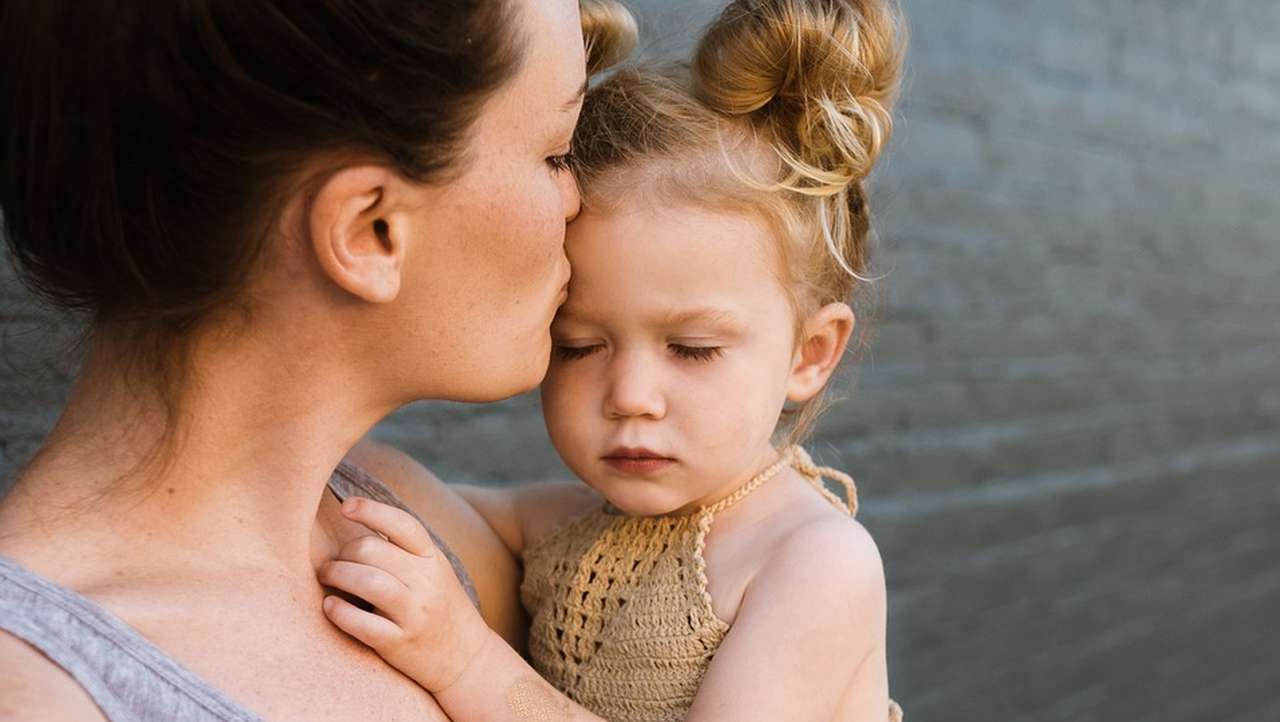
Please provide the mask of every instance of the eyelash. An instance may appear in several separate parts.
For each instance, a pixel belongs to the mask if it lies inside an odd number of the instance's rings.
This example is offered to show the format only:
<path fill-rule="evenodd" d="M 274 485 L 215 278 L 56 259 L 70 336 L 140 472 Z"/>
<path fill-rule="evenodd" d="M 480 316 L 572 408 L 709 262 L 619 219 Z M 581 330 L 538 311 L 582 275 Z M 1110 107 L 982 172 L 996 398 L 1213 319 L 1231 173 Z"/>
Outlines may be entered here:
<path fill-rule="evenodd" d="M 700 362 L 709 362 L 718 358 L 724 353 L 722 347 L 701 347 L 687 346 L 676 344 L 670 344 L 669 346 L 676 355 L 682 359 Z"/>
<path fill-rule="evenodd" d="M 569 347 L 556 345 L 554 349 L 555 354 L 563 360 L 575 360 L 587 357 L 602 347 L 598 345 L 581 347 Z"/>
<path fill-rule="evenodd" d="M 547 162 L 554 172 L 558 173 L 565 172 L 571 169 L 574 159 L 573 152 L 571 149 L 569 152 L 559 155 L 551 156 L 547 158 Z"/>
<path fill-rule="evenodd" d="M 681 359 L 705 363 L 719 358 L 723 353 L 723 347 L 698 347 L 675 344 L 669 344 L 669 347 L 675 355 Z M 555 346 L 554 349 L 557 356 L 564 360 L 575 360 L 584 358 L 593 354 L 603 346 L 597 345 L 580 347 Z"/>

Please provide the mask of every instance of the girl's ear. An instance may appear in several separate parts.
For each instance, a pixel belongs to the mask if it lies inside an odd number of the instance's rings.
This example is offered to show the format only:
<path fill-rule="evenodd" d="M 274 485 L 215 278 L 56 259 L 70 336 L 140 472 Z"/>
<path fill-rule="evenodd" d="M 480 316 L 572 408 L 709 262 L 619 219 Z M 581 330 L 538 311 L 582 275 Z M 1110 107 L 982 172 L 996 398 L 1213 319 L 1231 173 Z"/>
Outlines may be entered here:
<path fill-rule="evenodd" d="M 832 303 L 821 308 L 805 320 L 802 329 L 802 340 L 795 353 L 788 383 L 787 401 L 800 403 L 811 399 L 823 389 L 842 358 L 855 325 L 855 317 L 851 308 L 845 303 Z"/>
<path fill-rule="evenodd" d="M 324 272 L 336 285 L 357 298 L 372 303 L 386 303 L 394 300 L 399 293 L 405 249 L 404 229 L 394 208 L 393 197 L 401 184 L 393 171 L 380 166 L 355 166 L 339 170 L 324 182 L 310 207 L 308 223 L 312 251 Z"/>

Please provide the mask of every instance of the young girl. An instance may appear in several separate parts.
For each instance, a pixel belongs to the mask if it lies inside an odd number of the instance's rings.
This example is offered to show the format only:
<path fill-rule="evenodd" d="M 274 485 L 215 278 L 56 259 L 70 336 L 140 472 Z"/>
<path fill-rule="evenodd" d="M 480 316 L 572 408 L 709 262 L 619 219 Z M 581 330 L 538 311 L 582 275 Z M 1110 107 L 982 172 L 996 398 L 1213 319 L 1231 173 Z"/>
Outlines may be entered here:
<path fill-rule="evenodd" d="M 880 558 L 868 533 L 853 520 L 857 495 L 849 476 L 817 465 L 794 443 L 809 427 L 856 324 L 848 300 L 867 283 L 869 218 L 863 183 L 887 141 L 903 49 L 897 14 L 886 0 L 737 0 L 707 30 L 690 69 L 621 71 L 589 93 L 575 144 L 585 209 L 570 227 L 565 247 L 574 270 L 569 295 L 552 328 L 555 352 L 543 389 L 545 421 L 556 449 L 585 485 L 537 485 L 501 490 L 467 489 L 467 497 L 526 564 L 522 598 L 531 616 L 529 651 L 534 669 L 483 624 L 424 531 L 410 517 L 369 500 L 349 499 L 343 512 L 387 536 L 355 542 L 321 572 L 322 582 L 374 604 L 375 614 L 332 595 L 324 605 L 329 618 L 431 691 L 454 720 L 897 720 L 902 713 L 889 699 L 885 655 L 885 592 Z M 844 486 L 843 499 L 825 488 L 824 475 Z"/>

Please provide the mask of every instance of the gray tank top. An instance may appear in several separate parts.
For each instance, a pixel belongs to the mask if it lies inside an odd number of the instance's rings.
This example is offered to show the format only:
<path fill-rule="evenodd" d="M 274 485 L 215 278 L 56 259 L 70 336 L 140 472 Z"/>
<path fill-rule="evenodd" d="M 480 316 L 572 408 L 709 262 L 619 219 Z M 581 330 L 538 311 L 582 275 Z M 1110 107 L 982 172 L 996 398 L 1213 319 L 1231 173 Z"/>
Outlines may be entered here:
<path fill-rule="evenodd" d="M 86 598 L 51 582 L 0 556 L 0 628 L 25 641 L 71 675 L 82 686 L 110 722 L 260 722 L 260 718 L 196 676 L 105 609 Z M 412 513 L 384 484 L 345 461 L 335 470 L 328 487 L 341 500 L 353 495 L 390 503 Z M 433 538 L 451 562 L 472 599 L 476 599 L 474 587 L 453 552 L 427 527 Z"/>

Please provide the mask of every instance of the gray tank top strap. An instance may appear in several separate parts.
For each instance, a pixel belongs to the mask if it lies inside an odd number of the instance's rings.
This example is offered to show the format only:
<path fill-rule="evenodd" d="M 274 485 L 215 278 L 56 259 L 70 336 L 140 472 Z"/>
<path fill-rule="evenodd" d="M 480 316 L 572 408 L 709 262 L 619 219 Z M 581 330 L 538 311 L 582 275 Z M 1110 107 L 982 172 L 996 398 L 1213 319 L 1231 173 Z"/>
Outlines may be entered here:
<path fill-rule="evenodd" d="M 444 540 L 415 512 L 406 505 L 388 488 L 382 482 L 359 467 L 344 460 L 338 465 L 330 479 L 329 488 L 340 502 L 351 496 L 367 498 L 402 509 L 417 519 L 429 533 L 433 541 L 449 561 L 462 586 L 476 607 L 480 608 L 478 594 L 470 577 L 460 560 Z"/>
<path fill-rule="evenodd" d="M 0 628 L 29 644 L 71 675 L 84 688 L 110 722 L 167 722 L 178 720 L 194 722 L 260 722 L 260 718 L 235 703 L 182 666 L 96 603 L 22 568 L 10 560 L 0 557 Z"/>
<path fill-rule="evenodd" d="M 261 722 L 260 718 L 209 685 L 95 602 L 29 571 L 10 560 L 0 556 L 0 629 L 31 645 L 72 676 L 84 688 L 110 722 Z M 354 495 L 369 498 L 401 508 L 423 521 L 380 481 L 353 465 L 343 461 L 330 478 L 329 489 L 341 500 Z M 474 587 L 456 556 L 442 540 L 424 523 L 438 546 L 447 557 L 473 600 L 477 599 Z"/>

